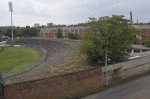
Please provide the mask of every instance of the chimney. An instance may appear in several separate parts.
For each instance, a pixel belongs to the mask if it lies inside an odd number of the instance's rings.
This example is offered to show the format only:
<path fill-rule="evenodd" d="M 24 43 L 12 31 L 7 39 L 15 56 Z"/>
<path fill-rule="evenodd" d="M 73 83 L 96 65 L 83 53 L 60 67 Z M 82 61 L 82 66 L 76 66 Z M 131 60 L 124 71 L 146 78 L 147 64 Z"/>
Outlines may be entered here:
<path fill-rule="evenodd" d="M 130 11 L 130 20 L 131 24 L 133 24 L 132 13 L 132 11 Z"/>
<path fill-rule="evenodd" d="M 137 20 L 137 25 L 139 22 L 137 18 Z"/>

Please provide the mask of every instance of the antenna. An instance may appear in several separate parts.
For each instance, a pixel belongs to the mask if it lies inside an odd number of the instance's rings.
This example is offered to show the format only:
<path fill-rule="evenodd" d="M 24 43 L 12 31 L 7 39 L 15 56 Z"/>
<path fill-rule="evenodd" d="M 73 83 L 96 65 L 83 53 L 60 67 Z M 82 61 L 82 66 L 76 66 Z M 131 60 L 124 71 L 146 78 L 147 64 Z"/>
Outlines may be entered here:
<path fill-rule="evenodd" d="M 139 21 L 137 18 L 137 23 L 138 25 Z"/>

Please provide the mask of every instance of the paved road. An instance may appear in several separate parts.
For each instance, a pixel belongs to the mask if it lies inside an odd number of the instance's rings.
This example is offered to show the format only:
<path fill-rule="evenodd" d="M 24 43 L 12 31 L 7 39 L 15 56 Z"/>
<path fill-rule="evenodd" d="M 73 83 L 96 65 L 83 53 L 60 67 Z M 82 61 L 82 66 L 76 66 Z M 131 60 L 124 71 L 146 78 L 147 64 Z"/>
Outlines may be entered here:
<path fill-rule="evenodd" d="M 95 94 L 82 98 L 80 99 L 150 99 L 150 76 L 147 76 L 140 78 L 136 80 L 132 81 L 122 85 L 109 89 L 99 93 Z"/>

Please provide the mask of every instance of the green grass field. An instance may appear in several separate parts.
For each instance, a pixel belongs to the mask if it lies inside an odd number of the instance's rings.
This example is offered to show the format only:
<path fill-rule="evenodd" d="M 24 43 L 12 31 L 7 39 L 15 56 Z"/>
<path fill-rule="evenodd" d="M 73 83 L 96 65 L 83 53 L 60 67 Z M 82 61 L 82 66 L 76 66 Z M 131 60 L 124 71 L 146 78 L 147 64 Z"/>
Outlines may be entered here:
<path fill-rule="evenodd" d="M 0 54 L 0 73 L 8 73 L 10 72 L 19 70 L 23 68 L 29 64 L 33 63 L 34 62 L 40 58 L 40 54 L 36 49 L 25 47 L 4 47 L 6 48 L 2 50 L 1 51 L 2 47 L 0 47 L 0 51 L 1 49 Z"/>

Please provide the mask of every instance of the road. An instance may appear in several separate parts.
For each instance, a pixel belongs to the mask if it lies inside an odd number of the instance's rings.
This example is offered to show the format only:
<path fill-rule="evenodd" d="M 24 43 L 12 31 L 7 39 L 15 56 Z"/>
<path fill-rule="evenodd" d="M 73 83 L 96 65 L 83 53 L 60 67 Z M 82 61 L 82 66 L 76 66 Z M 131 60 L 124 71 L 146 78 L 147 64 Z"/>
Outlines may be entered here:
<path fill-rule="evenodd" d="M 88 96 L 87 96 L 80 99 L 150 99 L 150 74 L 149 76 L 145 76 L 133 81 L 131 81 L 129 82 L 118 86 L 104 91 L 99 93 Z"/>

